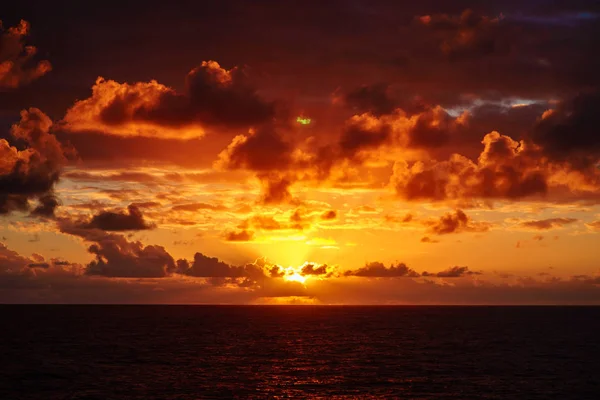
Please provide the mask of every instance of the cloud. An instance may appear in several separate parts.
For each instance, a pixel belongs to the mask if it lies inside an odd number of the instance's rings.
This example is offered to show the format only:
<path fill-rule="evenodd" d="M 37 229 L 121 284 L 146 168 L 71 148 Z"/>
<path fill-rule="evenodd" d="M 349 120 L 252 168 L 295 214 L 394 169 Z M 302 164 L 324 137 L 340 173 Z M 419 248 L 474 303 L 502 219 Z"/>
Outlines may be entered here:
<path fill-rule="evenodd" d="M 186 77 L 186 90 L 183 94 L 155 81 L 127 84 L 105 79 L 100 77 L 92 88 L 92 97 L 76 102 L 67 112 L 63 122 L 63 128 L 73 132 L 95 131 L 110 135 L 186 139 L 203 136 L 206 129 L 217 128 L 241 128 L 263 123 L 271 119 L 274 114 L 274 105 L 263 100 L 247 82 L 244 72 L 237 68 L 226 70 L 214 61 L 204 61 L 201 65 L 191 70 Z"/>
<path fill-rule="evenodd" d="M 332 277 L 337 276 L 336 268 L 332 266 L 328 266 L 327 264 L 317 264 L 310 262 L 306 262 L 299 268 L 299 274 L 303 276 L 314 276 L 325 277 L 329 278 Z"/>
<path fill-rule="evenodd" d="M 100 229 L 106 231 L 120 231 L 153 229 L 155 226 L 146 222 L 142 212 L 134 204 L 128 206 L 127 213 L 119 211 L 103 211 L 98 214 L 93 216 L 89 222 L 82 225 L 83 228 L 88 229 Z"/>
<path fill-rule="evenodd" d="M 481 275 L 481 272 L 471 271 L 468 267 L 464 266 L 463 267 L 455 266 L 445 270 L 435 273 L 423 272 L 421 276 L 427 277 L 450 278 L 457 278 L 465 276 L 476 275 Z"/>
<path fill-rule="evenodd" d="M 458 209 L 453 213 L 448 213 L 440 217 L 439 220 L 432 220 L 423 222 L 425 225 L 429 226 L 429 232 L 433 234 L 440 235 L 467 232 L 485 232 L 489 230 L 490 226 L 488 223 L 476 222 L 472 221 L 470 217 L 465 214 L 462 210 Z"/>
<path fill-rule="evenodd" d="M 596 221 L 594 221 L 587 224 L 586 224 L 590 229 L 600 231 L 600 220 Z"/>
<path fill-rule="evenodd" d="M 39 204 L 33 210 L 31 214 L 46 217 L 52 217 L 56 208 L 61 204 L 58 198 L 52 193 L 48 193 L 38 198 Z"/>
<path fill-rule="evenodd" d="M 385 215 L 384 218 L 386 222 L 395 223 L 408 223 L 414 220 L 414 215 L 410 213 L 408 213 L 401 217 L 392 215 Z"/>
<path fill-rule="evenodd" d="M 266 277 L 263 267 L 267 264 L 263 260 L 241 266 L 233 266 L 223 262 L 214 257 L 209 257 L 201 253 L 196 253 L 192 264 L 186 269 L 180 272 L 186 275 L 198 277 L 225 278 L 246 278 L 257 279 Z"/>
<path fill-rule="evenodd" d="M 439 41 L 440 52 L 452 59 L 456 59 L 496 54 L 501 51 L 508 50 L 502 40 L 508 33 L 506 29 L 501 29 L 502 19 L 489 17 L 477 14 L 468 8 L 458 16 L 453 16 L 445 14 L 426 15 L 418 17 L 417 21 L 434 32 Z"/>
<path fill-rule="evenodd" d="M 219 154 L 215 167 L 219 169 L 232 170 L 242 170 L 253 171 L 262 184 L 262 204 L 276 204 L 290 201 L 292 197 L 290 190 L 295 178 L 285 173 L 301 167 L 294 151 L 294 145 L 285 139 L 280 131 L 282 128 L 268 123 L 256 129 L 252 129 L 246 134 L 236 136 L 231 142 L 228 147 Z"/>
<path fill-rule="evenodd" d="M 439 243 L 439 241 L 431 238 L 427 236 L 424 237 L 420 239 L 422 240 L 419 240 L 423 243 Z"/>
<path fill-rule="evenodd" d="M 388 84 L 363 85 L 351 91 L 344 93 L 335 100 L 341 102 L 347 107 L 360 114 L 368 112 L 376 116 L 392 113 L 397 107 L 397 103 L 390 97 L 390 89 Z"/>
<path fill-rule="evenodd" d="M 542 147 L 545 154 L 554 159 L 560 161 L 569 160 L 574 163 L 587 164 L 596 163 L 600 158 L 600 139 L 597 134 L 598 126 L 600 126 L 600 116 L 597 111 L 600 106 L 600 90 L 582 92 L 572 99 L 561 102 L 555 109 L 548 110 L 537 123 L 531 133 L 531 139 Z"/>
<path fill-rule="evenodd" d="M 323 220 L 333 220 L 337 218 L 337 212 L 334 210 L 329 210 L 321 214 L 320 218 Z"/>
<path fill-rule="evenodd" d="M 290 191 L 290 188 L 294 182 L 289 178 L 275 173 L 270 173 L 268 174 L 257 174 L 257 176 L 261 181 L 263 188 L 261 202 L 266 205 L 273 204 L 278 204 L 292 201 L 293 197 Z"/>
<path fill-rule="evenodd" d="M 17 140 L 22 141 L 28 145 L 24 150 L 19 150 L 9 144 L 7 140 L 0 138 L 0 214 L 7 214 L 13 211 L 26 211 L 30 209 L 29 199 L 37 199 L 40 203 L 34 210 L 34 214 L 45 216 L 52 216 L 59 203 L 53 192 L 55 185 L 58 181 L 63 167 L 75 153 L 73 149 L 62 145 L 55 136 L 49 133 L 52 123 L 49 117 L 36 108 L 21 111 L 21 121 L 11 127 L 11 134 Z"/>
<path fill-rule="evenodd" d="M 362 160 L 367 156 L 369 151 L 373 151 L 385 146 L 401 148 L 426 149 L 432 149 L 442 146 L 448 142 L 451 136 L 456 134 L 467 125 L 468 118 L 466 114 L 455 118 L 451 116 L 442 108 L 437 106 L 410 116 L 400 109 L 395 110 L 392 114 L 382 115 L 378 117 L 368 113 L 354 116 L 347 121 L 339 141 L 339 151 L 343 157 L 352 160 Z"/>
<path fill-rule="evenodd" d="M 239 231 L 235 231 L 227 232 L 224 237 L 226 241 L 237 242 L 247 242 L 252 241 L 254 237 L 254 233 L 252 231 L 242 230 L 237 230 Z"/>
<path fill-rule="evenodd" d="M 145 278 L 160 278 L 168 276 L 177 269 L 175 261 L 164 247 L 156 245 L 145 245 L 138 241 L 128 241 L 125 236 L 108 232 L 98 229 L 89 229 L 82 227 L 74 221 L 64 219 L 58 221 L 61 232 L 80 237 L 89 242 L 94 242 L 88 248 L 88 252 L 94 255 L 95 259 L 86 266 L 85 273 L 89 275 L 96 275 L 108 277 Z"/>
<path fill-rule="evenodd" d="M 28 264 L 28 267 L 31 268 L 41 268 L 46 269 L 50 268 L 50 264 L 49 263 L 41 262 L 39 263 L 32 263 Z"/>
<path fill-rule="evenodd" d="M 52 69 L 50 64 L 47 60 L 40 61 L 36 64 L 32 61 L 37 52 L 37 48 L 30 45 L 25 45 L 24 40 L 29 33 L 30 29 L 30 25 L 27 21 L 21 20 L 17 26 L 10 27 L 6 30 L 0 31 L 0 89 L 13 89 L 31 82 L 46 74 Z M 2 27 L 2 23 L 0 20 L 0 30 Z"/>
<path fill-rule="evenodd" d="M 75 264 L 57 259 L 52 259 L 48 261 L 41 255 L 34 253 L 29 257 L 25 257 L 14 251 L 9 249 L 4 243 L 0 243 L 0 275 L 5 274 L 12 275 L 13 277 L 19 275 L 30 276 L 31 271 L 27 270 L 49 270 L 54 273 L 59 272 L 64 267 L 68 267 Z"/>
<path fill-rule="evenodd" d="M 520 227 L 528 228 L 536 230 L 549 230 L 553 229 L 560 228 L 566 225 L 573 224 L 579 220 L 572 218 L 551 218 L 549 219 L 539 220 L 535 220 L 527 221 L 520 223 Z"/>
<path fill-rule="evenodd" d="M 475 163 L 465 157 L 455 154 L 447 161 L 418 161 L 410 165 L 405 161 L 397 161 L 394 165 L 394 171 L 390 183 L 398 195 L 407 200 L 437 200 L 478 198 L 501 199 L 520 199 L 537 195 L 544 195 L 548 192 L 547 171 L 538 159 L 531 155 L 532 151 L 525 143 L 517 141 L 493 131 L 483 138 L 484 149 Z"/>
<path fill-rule="evenodd" d="M 189 203 L 187 204 L 182 204 L 173 206 L 172 209 L 173 211 L 177 211 L 196 212 L 202 210 L 219 211 L 223 211 L 227 209 L 226 207 L 218 205 L 213 205 L 205 203 Z"/>
<path fill-rule="evenodd" d="M 246 134 L 236 136 L 229 145 L 219 156 L 219 160 L 217 166 L 227 169 L 245 169 L 258 172 L 269 172 L 273 170 L 285 170 L 292 162 L 293 145 L 286 141 L 274 125 L 270 124 L 256 129 L 252 129 Z"/>
<path fill-rule="evenodd" d="M 264 230 L 279 230 L 285 228 L 282 224 L 270 216 L 254 215 L 243 223 L 243 227 L 251 226 L 257 229 Z"/>
<path fill-rule="evenodd" d="M 311 218 L 306 215 L 306 210 L 303 208 L 298 208 L 290 215 L 290 219 L 291 227 L 294 229 L 302 230 L 310 227 L 311 222 Z"/>
<path fill-rule="evenodd" d="M 294 230 L 303 230 L 309 228 L 311 224 L 312 218 L 304 215 L 300 209 L 296 209 L 289 219 L 289 222 L 277 220 L 274 216 L 256 214 L 242 221 L 237 227 L 238 229 L 247 230 L 251 228 L 254 230 L 269 231 Z"/>
<path fill-rule="evenodd" d="M 23 268 L 30 264 L 35 262 L 34 260 L 21 256 L 20 254 L 14 251 L 9 249 L 5 244 L 0 242 L 0 272 L 14 272 L 19 271 Z"/>
<path fill-rule="evenodd" d="M 410 268 L 403 263 L 399 263 L 396 265 L 391 264 L 389 268 L 380 262 L 372 262 L 356 270 L 346 271 L 343 276 L 369 277 L 380 278 L 407 277 L 419 277 L 420 275 L 415 271 Z"/>

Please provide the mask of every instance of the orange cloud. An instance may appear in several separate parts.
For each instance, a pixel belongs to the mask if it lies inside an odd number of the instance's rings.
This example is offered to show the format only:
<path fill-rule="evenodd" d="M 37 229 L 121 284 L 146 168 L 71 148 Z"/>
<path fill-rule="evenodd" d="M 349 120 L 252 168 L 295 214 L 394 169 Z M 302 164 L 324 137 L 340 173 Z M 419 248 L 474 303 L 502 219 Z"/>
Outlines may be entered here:
<path fill-rule="evenodd" d="M 381 262 L 371 262 L 356 270 L 346 271 L 343 276 L 348 276 L 382 278 L 386 278 L 407 277 L 411 278 L 420 276 L 421 275 L 407 266 L 403 263 L 401 263 L 387 267 Z"/>
<path fill-rule="evenodd" d="M 600 220 L 596 221 L 594 221 L 590 223 L 586 224 L 587 226 L 593 230 L 595 230 L 600 231 Z"/>
<path fill-rule="evenodd" d="M 518 199 L 535 195 L 545 195 L 548 189 L 547 176 L 548 172 L 540 161 L 531 155 L 533 150 L 523 142 L 519 142 L 493 131 L 483 138 L 484 149 L 476 163 L 455 153 L 448 161 L 419 161 L 410 165 L 405 161 L 397 161 L 394 165 L 394 172 L 390 183 L 399 196 L 408 200 L 437 200 L 469 198 L 501 198 Z"/>
<path fill-rule="evenodd" d="M 0 139 L 0 214 L 7 214 L 13 211 L 26 211 L 30 210 L 29 199 L 37 199 L 39 204 L 32 212 L 44 216 L 52 216 L 59 203 L 55 197 L 53 190 L 55 185 L 58 181 L 63 167 L 67 162 L 69 158 L 74 156 L 74 150 L 61 144 L 54 135 L 49 133 L 52 123 L 49 117 L 36 108 L 21 111 L 21 121 L 11 127 L 11 134 L 15 139 L 24 141 L 28 146 L 23 151 L 11 146 L 6 139 Z"/>
<path fill-rule="evenodd" d="M 521 223 L 520 226 L 526 228 L 530 228 L 536 230 L 549 230 L 553 229 L 560 228 L 566 225 L 573 224 L 579 220 L 572 218 L 550 218 L 552 219 L 538 220 L 526 221 Z"/>
<path fill-rule="evenodd" d="M 173 89 L 154 81 L 129 84 L 98 78 L 92 89 L 92 97 L 76 102 L 67 112 L 63 121 L 63 128 L 73 132 L 95 131 L 106 134 L 122 136 L 141 136 L 159 138 L 187 139 L 203 136 L 207 128 L 241 128 L 268 121 L 274 114 L 274 105 L 261 99 L 253 88 L 247 84 L 243 71 L 236 68 L 225 70 L 215 61 L 205 61 L 199 66 L 191 70 L 186 77 L 186 93 L 178 93 Z"/>
<path fill-rule="evenodd" d="M 337 212 L 334 210 L 329 210 L 320 215 L 322 220 L 333 220 L 337 218 Z"/>
<path fill-rule="evenodd" d="M 425 226 L 429 226 L 429 232 L 438 235 L 466 232 L 485 232 L 489 230 L 491 224 L 480 222 L 474 222 L 460 209 L 452 213 L 448 213 L 444 215 L 437 220 L 424 221 Z"/>
<path fill-rule="evenodd" d="M 447 143 L 452 135 L 460 131 L 468 122 L 467 114 L 454 118 L 449 115 L 442 107 L 436 106 L 416 114 L 409 115 L 400 109 L 396 109 L 392 114 L 382 115 L 378 117 L 368 113 L 354 116 L 347 121 L 339 141 L 339 151 L 343 157 L 355 160 L 361 160 L 369 156 L 369 152 L 384 146 L 400 148 L 429 149 L 439 147 Z"/>
<path fill-rule="evenodd" d="M 421 276 L 427 277 L 450 278 L 457 278 L 465 276 L 474 275 L 481 275 L 481 272 L 472 271 L 466 266 L 463 267 L 456 266 L 436 273 L 423 272 Z"/>
<path fill-rule="evenodd" d="M 46 74 L 52 69 L 50 63 L 45 60 L 39 62 L 33 66 L 31 61 L 37 52 L 36 47 L 24 44 L 24 38 L 29 35 L 30 25 L 27 21 L 21 20 L 17 26 L 11 27 L 0 33 L 0 88 L 4 88 L 13 89 L 30 82 Z M 0 20 L 0 30 L 3 24 Z"/>
<path fill-rule="evenodd" d="M 252 231 L 242 230 L 238 230 L 240 231 L 235 231 L 227 232 L 224 237 L 226 241 L 237 242 L 246 242 L 250 241 L 254 238 L 254 234 Z"/>

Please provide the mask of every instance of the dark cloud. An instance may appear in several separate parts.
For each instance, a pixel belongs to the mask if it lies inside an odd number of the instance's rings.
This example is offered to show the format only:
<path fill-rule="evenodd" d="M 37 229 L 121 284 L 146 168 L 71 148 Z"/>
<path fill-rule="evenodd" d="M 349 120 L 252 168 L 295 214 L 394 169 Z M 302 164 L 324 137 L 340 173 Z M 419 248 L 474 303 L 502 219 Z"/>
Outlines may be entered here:
<path fill-rule="evenodd" d="M 153 229 L 154 225 L 147 222 L 139 208 L 132 204 L 128 206 L 127 212 L 103 211 L 98 214 L 93 216 L 89 222 L 82 225 L 81 227 L 87 229 L 100 229 L 106 231 L 120 231 Z"/>
<path fill-rule="evenodd" d="M 27 146 L 23 151 L 13 147 L 4 139 L 0 139 L 0 214 L 7 214 L 13 211 L 24 211 L 29 210 L 29 199 L 39 199 L 39 204 L 34 210 L 35 215 L 52 216 L 55 209 L 59 204 L 53 193 L 54 186 L 58 182 L 62 168 L 67 162 L 69 158 L 74 156 L 74 150 L 64 146 L 49 132 L 52 125 L 51 119 L 38 109 L 31 108 L 21 112 L 21 122 L 12 126 L 11 133 L 15 140 L 25 142 Z"/>
<path fill-rule="evenodd" d="M 509 51 L 507 40 L 513 38 L 507 37 L 512 31 L 502 28 L 502 18 L 492 18 L 477 14 L 468 8 L 458 16 L 443 14 L 427 15 L 418 17 L 417 21 L 434 32 L 439 41 L 440 51 L 446 56 L 453 60 L 472 57 L 480 57 Z"/>
<path fill-rule="evenodd" d="M 242 266 L 233 266 L 223 262 L 214 257 L 209 257 L 201 253 L 196 253 L 192 264 L 185 270 L 180 272 L 186 275 L 198 277 L 223 278 L 245 278 L 258 279 L 266 277 L 263 266 L 260 262 L 247 264 Z"/>
<path fill-rule="evenodd" d="M 426 221 L 423 223 L 429 227 L 429 232 L 433 234 L 440 235 L 467 232 L 484 232 L 489 230 L 490 224 L 478 222 L 475 222 L 460 209 L 452 213 L 448 213 L 440 217 L 439 220 Z"/>
<path fill-rule="evenodd" d="M 240 231 L 235 231 L 227 232 L 224 237 L 226 241 L 237 242 L 245 242 L 252 241 L 254 237 L 254 233 L 252 231 L 242 230 L 238 230 Z"/>
<path fill-rule="evenodd" d="M 457 278 L 465 276 L 476 275 L 481 275 L 481 272 L 471 271 L 468 267 L 464 266 L 463 267 L 455 266 L 445 270 L 435 273 L 423 272 L 421 276 L 427 277 L 450 278 Z"/>
<path fill-rule="evenodd" d="M 37 52 L 37 48 L 30 45 L 25 45 L 24 40 L 29 34 L 30 30 L 30 24 L 22 19 L 19 24 L 13 27 L 8 27 L 6 30 L 2 29 L 2 21 L 0 21 L 0 89 L 14 89 L 20 86 L 27 84 L 49 72 L 52 68 L 50 63 L 45 60 L 36 63 L 32 61 Z"/>
<path fill-rule="evenodd" d="M 266 173 L 275 170 L 285 170 L 292 162 L 293 145 L 286 141 L 274 125 L 268 124 L 246 134 L 236 136 L 227 148 L 219 156 L 219 165 L 227 169 L 247 169 L 253 171 Z"/>
<path fill-rule="evenodd" d="M 28 267 L 31 268 L 41 268 L 46 269 L 50 268 L 50 264 L 48 263 L 43 262 L 39 263 L 32 263 L 28 264 Z"/>
<path fill-rule="evenodd" d="M 362 121 L 370 116 L 366 115 L 363 117 L 355 117 L 344 129 L 339 144 L 341 151 L 346 157 L 355 158 L 361 151 L 377 149 L 388 141 L 391 137 L 392 133 L 391 126 L 383 124 L 377 126 L 373 126 Z"/>
<path fill-rule="evenodd" d="M 337 218 L 337 211 L 333 210 L 329 210 L 325 212 L 319 217 L 323 220 L 333 220 Z"/>
<path fill-rule="evenodd" d="M 389 268 L 380 262 L 372 262 L 356 270 L 346 271 L 343 276 L 372 277 L 390 278 L 397 277 L 419 277 L 420 275 L 415 271 L 410 268 L 403 263 L 395 265 L 392 264 Z"/>
<path fill-rule="evenodd" d="M 142 208 L 142 209 L 149 208 L 156 208 L 161 206 L 162 205 L 158 202 L 152 201 L 148 201 L 146 202 L 135 202 L 131 204 L 133 206 L 139 209 Z"/>
<path fill-rule="evenodd" d="M 484 148 L 476 163 L 460 155 L 454 155 L 447 161 L 420 161 L 410 164 L 405 161 L 396 161 L 391 182 L 399 196 L 408 200 L 435 200 L 484 198 L 493 199 L 519 199 L 535 196 L 544 196 L 548 190 L 547 176 L 549 171 L 543 168 L 542 160 L 532 155 L 532 150 L 522 142 L 518 142 L 497 132 L 493 132 L 486 135 L 483 140 Z"/>
<path fill-rule="evenodd" d="M 393 113 L 377 117 L 370 114 L 356 115 L 347 121 L 338 144 L 339 149 L 333 148 L 333 154 L 353 160 L 360 160 L 365 157 L 365 152 L 373 151 L 385 146 L 431 150 L 442 146 L 448 143 L 451 137 L 456 135 L 463 130 L 467 122 L 466 116 L 451 117 L 442 107 L 428 107 L 420 113 L 409 115 L 399 108 Z"/>
<path fill-rule="evenodd" d="M 362 113 L 369 112 L 376 116 L 392 113 L 397 106 L 396 102 L 391 98 L 389 85 L 380 83 L 381 84 L 367 85 L 363 85 L 353 90 L 341 95 L 339 99 L 346 106 L 357 113 Z"/>
<path fill-rule="evenodd" d="M 263 192 L 261 200 L 263 204 L 276 204 L 293 201 L 293 197 L 290 191 L 290 188 L 294 182 L 289 178 L 275 173 L 270 173 L 268 174 L 258 174 L 257 177 L 261 180 L 263 188 Z"/>
<path fill-rule="evenodd" d="M 293 183 L 292 178 L 286 175 L 286 171 L 292 171 L 299 166 L 293 157 L 294 145 L 284 138 L 280 128 L 272 124 L 267 124 L 255 130 L 250 130 L 248 134 L 236 136 L 224 151 L 220 153 L 216 166 L 228 170 L 246 170 L 255 172 L 263 187 L 261 200 L 265 204 L 275 204 L 291 201 L 290 187 Z"/>
<path fill-rule="evenodd" d="M 96 131 L 123 136 L 143 136 L 169 138 L 188 138 L 202 136 L 206 127 L 240 128 L 262 123 L 272 118 L 274 114 L 274 105 L 263 100 L 247 82 L 243 71 L 237 68 L 229 70 L 223 69 L 216 61 L 206 61 L 188 73 L 186 80 L 186 92 L 182 94 L 155 81 L 130 84 L 99 78 L 93 88 L 91 97 L 77 102 L 68 111 L 64 119 L 64 128 L 71 131 Z"/>
<path fill-rule="evenodd" d="M 507 6 L 492 2 L 475 12 L 470 10 L 442 14 L 420 15 L 414 28 L 407 28 L 416 38 L 408 51 L 410 64 L 402 67 L 408 87 L 430 98 L 456 103 L 462 94 L 470 93 L 480 97 L 492 96 L 548 99 L 559 94 L 574 93 L 598 84 L 599 80 L 593 71 L 599 67 L 600 59 L 592 49 L 599 44 L 597 15 L 578 20 L 576 24 L 555 24 L 551 27 L 537 21 L 548 19 L 565 19 L 570 14 L 560 10 L 534 9 L 524 10 L 521 6 L 511 15 Z"/>
<path fill-rule="evenodd" d="M 145 245 L 138 241 L 128 241 L 125 236 L 108 232 L 98 229 L 88 229 L 82 226 L 76 221 L 61 219 L 59 225 L 61 232 L 80 237 L 93 244 L 88 247 L 88 252 L 96 256 L 86 267 L 86 274 L 111 277 L 148 278 L 159 278 L 168 276 L 177 269 L 175 261 L 164 247 L 156 245 Z"/>
<path fill-rule="evenodd" d="M 63 261 L 59 260 L 54 259 L 56 260 L 52 260 L 53 265 L 58 266 L 68 266 L 73 264 L 67 261 Z"/>
<path fill-rule="evenodd" d="M 331 272 L 326 264 L 320 265 L 316 265 L 312 263 L 307 263 L 302 266 L 300 270 L 300 274 L 304 276 L 322 276 L 331 274 Z"/>
<path fill-rule="evenodd" d="M 285 276 L 285 272 L 281 267 L 277 265 L 274 265 L 269 268 L 268 269 L 268 275 L 273 278 L 281 278 Z"/>
<path fill-rule="evenodd" d="M 424 237 L 420 239 L 422 240 L 419 240 L 423 243 L 439 243 L 439 241 L 431 238 L 427 236 Z"/>
<path fill-rule="evenodd" d="M 579 220 L 572 218 L 549 218 L 551 219 L 539 220 L 535 220 L 527 221 L 520 223 L 521 227 L 534 229 L 539 230 L 549 230 L 557 228 L 577 222 Z"/>
<path fill-rule="evenodd" d="M 594 91 L 581 93 L 573 99 L 561 103 L 554 109 L 547 111 L 534 128 L 531 137 L 534 142 L 542 146 L 544 153 L 553 158 L 560 161 L 569 160 L 574 162 L 581 161 L 591 164 L 596 163 L 600 158 L 600 140 L 597 129 L 600 125 L 600 114 L 598 110 L 600 106 L 600 91 Z"/>
<path fill-rule="evenodd" d="M 48 193 L 38 198 L 39 205 L 34 208 L 31 214 L 46 217 L 50 217 L 54 215 L 54 211 L 60 204 L 59 199 L 52 193 Z"/>

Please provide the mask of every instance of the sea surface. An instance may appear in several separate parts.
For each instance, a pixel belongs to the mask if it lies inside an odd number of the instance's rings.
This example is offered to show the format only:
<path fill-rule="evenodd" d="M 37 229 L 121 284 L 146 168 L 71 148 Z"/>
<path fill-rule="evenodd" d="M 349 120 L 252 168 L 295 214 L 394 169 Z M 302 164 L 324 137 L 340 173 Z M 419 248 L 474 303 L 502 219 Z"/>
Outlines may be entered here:
<path fill-rule="evenodd" d="M 0 306 L 0 399 L 102 399 L 321 399 L 600 399 L 600 308 L 588 307 L 337 307 L 315 306 L 37 306 Z"/>

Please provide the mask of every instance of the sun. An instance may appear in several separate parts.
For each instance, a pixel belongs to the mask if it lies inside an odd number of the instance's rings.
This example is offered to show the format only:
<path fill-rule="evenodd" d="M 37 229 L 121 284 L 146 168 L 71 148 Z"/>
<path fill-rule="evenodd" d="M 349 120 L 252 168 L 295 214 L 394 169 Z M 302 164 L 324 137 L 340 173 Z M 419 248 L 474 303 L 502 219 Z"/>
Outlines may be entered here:
<path fill-rule="evenodd" d="M 286 268 L 285 267 L 283 277 L 285 281 L 298 282 L 302 284 L 306 283 L 307 277 L 301 274 L 299 268 L 295 268 L 295 267 L 290 266 Z"/>
<path fill-rule="evenodd" d="M 290 281 L 298 282 L 303 284 L 306 282 L 307 278 L 299 273 L 294 271 L 294 273 L 288 275 L 287 273 L 284 277 L 285 280 Z"/>

